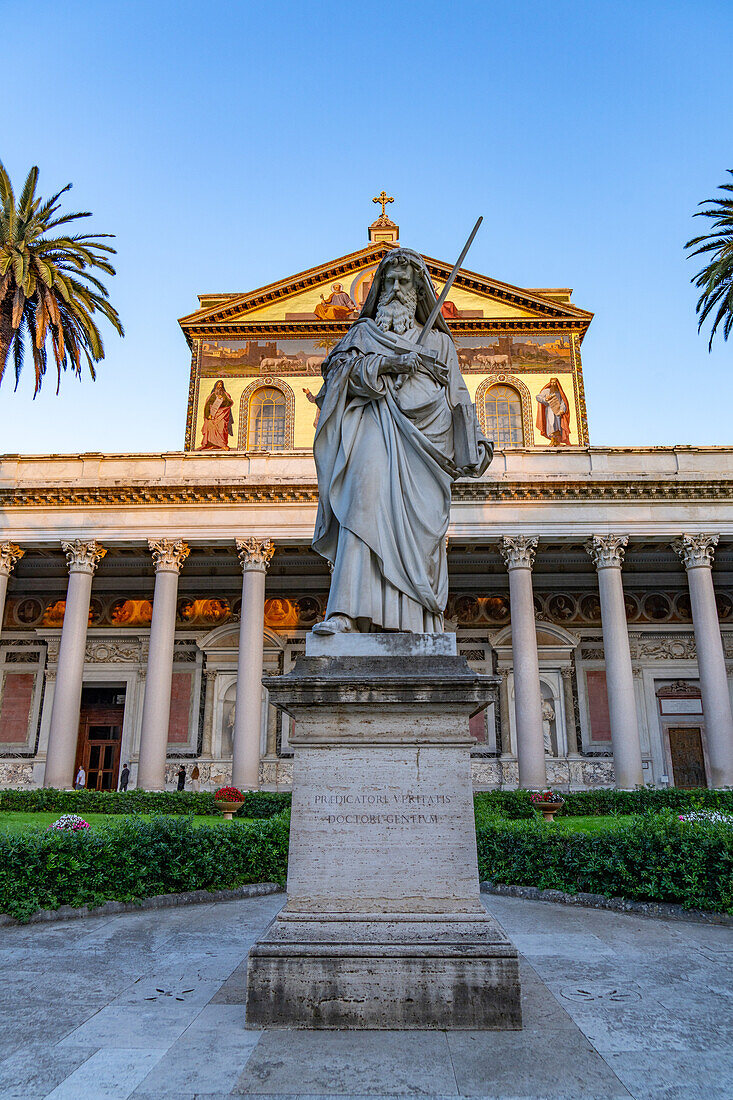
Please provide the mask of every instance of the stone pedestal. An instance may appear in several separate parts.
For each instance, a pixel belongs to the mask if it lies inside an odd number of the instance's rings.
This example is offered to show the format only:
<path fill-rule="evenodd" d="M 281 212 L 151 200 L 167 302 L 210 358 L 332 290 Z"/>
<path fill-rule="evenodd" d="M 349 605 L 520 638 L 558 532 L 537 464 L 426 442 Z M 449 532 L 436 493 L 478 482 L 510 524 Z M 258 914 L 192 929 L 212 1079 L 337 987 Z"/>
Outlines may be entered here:
<path fill-rule="evenodd" d="M 521 1027 L 517 952 L 480 902 L 473 810 L 468 719 L 492 697 L 495 678 L 476 675 L 455 652 L 455 635 L 382 634 L 309 637 L 305 655 L 288 675 L 267 680 L 271 701 L 293 717 L 293 794 L 287 904 L 249 954 L 246 1022 L 251 1027 L 362 1028 L 516 1029 Z"/>

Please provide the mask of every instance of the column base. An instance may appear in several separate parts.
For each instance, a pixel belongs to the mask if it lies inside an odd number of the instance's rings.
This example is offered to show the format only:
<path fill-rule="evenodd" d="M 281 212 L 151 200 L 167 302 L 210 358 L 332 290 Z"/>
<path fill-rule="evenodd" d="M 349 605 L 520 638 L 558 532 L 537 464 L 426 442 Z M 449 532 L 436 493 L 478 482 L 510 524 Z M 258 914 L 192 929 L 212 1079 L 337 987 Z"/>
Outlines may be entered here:
<path fill-rule="evenodd" d="M 285 912 L 275 919 L 259 941 L 249 950 L 246 1021 L 247 1028 L 276 1027 L 319 1029 L 389 1029 L 520 1030 L 522 1025 L 517 951 L 488 914 L 409 914 L 383 919 L 340 914 L 298 915 Z"/>

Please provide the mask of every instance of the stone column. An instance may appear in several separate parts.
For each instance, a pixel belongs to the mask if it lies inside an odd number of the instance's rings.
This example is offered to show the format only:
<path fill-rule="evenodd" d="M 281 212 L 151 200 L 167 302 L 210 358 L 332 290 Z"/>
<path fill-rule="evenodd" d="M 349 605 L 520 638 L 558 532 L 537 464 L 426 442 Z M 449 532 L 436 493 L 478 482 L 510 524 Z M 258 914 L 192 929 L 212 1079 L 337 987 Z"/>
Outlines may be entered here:
<path fill-rule="evenodd" d="M 621 570 L 628 536 L 596 535 L 586 542 L 585 546 L 597 569 L 601 610 L 608 702 L 616 786 L 621 789 L 633 789 L 644 784 L 641 750 Z"/>
<path fill-rule="evenodd" d="M 98 563 L 107 552 L 95 541 L 86 542 L 77 540 L 60 544 L 68 559 L 69 577 L 59 650 L 55 691 L 52 708 L 44 778 L 44 787 L 68 788 L 72 786 L 77 744 L 92 579 Z"/>
<path fill-rule="evenodd" d="M 501 675 L 500 696 L 500 723 L 501 745 L 501 754 L 505 756 L 511 755 L 511 731 L 510 716 L 509 669 L 503 669 L 500 674 Z"/>
<path fill-rule="evenodd" d="M 241 789 L 258 789 L 259 779 L 263 649 L 265 575 L 275 547 L 271 541 L 251 537 L 235 540 L 243 573 L 243 577 L 234 732 L 233 739 L 232 784 Z"/>
<path fill-rule="evenodd" d="M 710 772 L 709 782 L 711 787 L 733 787 L 733 722 L 725 662 L 712 577 L 712 562 L 719 535 L 684 535 L 672 545 L 682 560 L 687 572 L 704 715 L 705 731 Z"/>
<path fill-rule="evenodd" d="M 578 755 L 577 728 L 575 718 L 575 711 L 573 691 L 573 667 L 566 666 L 561 669 L 563 685 L 564 708 L 565 712 L 567 752 L 568 757 Z"/>
<path fill-rule="evenodd" d="M 189 552 L 189 547 L 182 540 L 150 539 L 149 544 L 155 563 L 156 572 L 142 720 L 137 780 L 137 788 L 155 791 L 165 790 L 165 766 L 169 727 L 178 583 L 180 570 Z"/>
<path fill-rule="evenodd" d="M 500 551 L 509 571 L 511 628 L 514 677 L 516 733 L 519 780 L 519 787 L 534 789 L 544 788 L 547 782 L 542 721 L 542 707 L 532 583 L 532 567 L 538 539 L 523 536 L 505 537 L 500 542 Z"/>
<path fill-rule="evenodd" d="M 4 610 L 9 577 L 17 561 L 24 556 L 25 551 L 15 544 L 10 542 L 0 543 L 0 635 L 2 632 L 2 626 L 4 615 Z"/>
<path fill-rule="evenodd" d="M 202 757 L 211 757 L 213 753 L 213 740 L 214 698 L 215 685 L 218 674 L 217 670 L 206 670 L 205 675 L 205 694 L 202 749 Z"/>

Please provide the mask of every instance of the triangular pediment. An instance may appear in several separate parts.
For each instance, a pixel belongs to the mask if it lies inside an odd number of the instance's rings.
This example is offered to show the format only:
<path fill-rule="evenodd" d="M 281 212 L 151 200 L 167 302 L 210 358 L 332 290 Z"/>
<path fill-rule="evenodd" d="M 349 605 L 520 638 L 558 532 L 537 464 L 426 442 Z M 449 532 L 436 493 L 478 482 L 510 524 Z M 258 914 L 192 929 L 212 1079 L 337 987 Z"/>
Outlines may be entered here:
<path fill-rule="evenodd" d="M 189 338 L 198 332 L 211 333 L 216 327 L 236 324 L 271 324 L 307 322 L 347 322 L 353 320 L 365 299 L 374 273 L 383 256 L 395 246 L 382 242 L 371 244 L 358 251 L 247 293 L 209 294 L 200 296 L 201 307 L 179 322 Z M 513 320 L 571 321 L 584 328 L 592 318 L 592 314 L 569 303 L 570 292 L 565 290 L 530 290 L 521 288 L 463 269 L 459 273 L 451 289 L 444 313 L 449 322 Z M 437 292 L 441 291 L 453 265 L 424 255 Z M 328 307 L 334 293 L 348 296 L 355 309 L 342 304 L 339 309 Z"/>

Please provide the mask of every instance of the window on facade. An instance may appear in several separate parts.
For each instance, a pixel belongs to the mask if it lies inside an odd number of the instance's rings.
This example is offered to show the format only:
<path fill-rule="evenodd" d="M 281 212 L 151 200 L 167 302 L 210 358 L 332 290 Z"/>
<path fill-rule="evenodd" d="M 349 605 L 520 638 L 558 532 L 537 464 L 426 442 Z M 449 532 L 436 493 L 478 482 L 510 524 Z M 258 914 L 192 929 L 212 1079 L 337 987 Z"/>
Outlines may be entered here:
<path fill-rule="evenodd" d="M 504 448 L 524 446 L 521 399 L 519 394 L 514 388 L 504 385 L 495 385 L 488 389 L 484 398 L 486 433 L 489 439 L 498 446 Z"/>
<path fill-rule="evenodd" d="M 286 397 L 280 390 L 273 387 L 266 387 L 255 391 L 250 399 L 247 449 L 252 450 L 275 450 L 284 449 L 286 444 Z"/>

